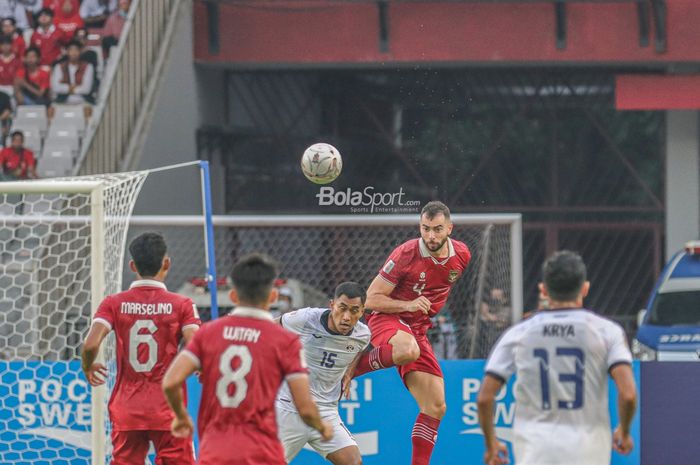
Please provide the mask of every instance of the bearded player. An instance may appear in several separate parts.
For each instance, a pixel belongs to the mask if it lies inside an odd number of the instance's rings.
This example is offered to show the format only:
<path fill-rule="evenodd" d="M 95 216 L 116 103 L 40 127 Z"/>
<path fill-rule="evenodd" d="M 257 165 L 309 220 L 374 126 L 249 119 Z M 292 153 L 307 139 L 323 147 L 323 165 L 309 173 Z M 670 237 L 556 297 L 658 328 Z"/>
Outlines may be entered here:
<path fill-rule="evenodd" d="M 421 210 L 420 229 L 421 238 L 409 240 L 394 250 L 367 291 L 366 307 L 373 312 L 366 318 L 372 334 L 371 344 L 374 348 L 362 356 L 353 375 L 358 376 L 370 371 L 396 366 L 404 383 L 418 404 L 420 412 L 416 420 L 412 433 L 412 465 L 428 465 L 434 447 L 440 422 L 446 411 L 443 374 L 426 334 L 431 325 L 430 318 L 438 313 L 446 302 L 453 284 L 459 279 L 470 261 L 471 255 L 466 245 L 449 237 L 453 228 L 448 207 L 441 202 L 431 201 Z"/>
<path fill-rule="evenodd" d="M 82 368 L 89 383 L 94 387 L 103 384 L 107 373 L 106 366 L 95 362 L 101 343 L 110 331 L 115 331 L 117 368 L 116 381 L 109 403 L 109 415 L 112 423 L 113 465 L 144 465 L 149 448 L 149 442 L 153 442 L 156 452 L 156 465 L 190 465 L 194 463 L 192 441 L 174 437 L 169 431 L 173 418 L 161 389 L 161 382 L 168 366 L 177 354 L 179 344 L 190 340 L 201 324 L 195 305 L 189 298 L 168 291 L 164 283 L 171 262 L 167 254 L 165 239 L 158 233 L 144 233 L 133 240 L 129 246 L 131 268 L 138 276 L 127 291 L 107 297 L 100 305 L 82 349 Z"/>

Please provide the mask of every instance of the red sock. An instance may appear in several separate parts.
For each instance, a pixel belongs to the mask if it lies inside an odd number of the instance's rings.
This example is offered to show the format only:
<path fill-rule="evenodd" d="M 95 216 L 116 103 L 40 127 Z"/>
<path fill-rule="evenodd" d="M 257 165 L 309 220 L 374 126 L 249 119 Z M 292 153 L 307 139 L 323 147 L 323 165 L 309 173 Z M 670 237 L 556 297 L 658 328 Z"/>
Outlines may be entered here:
<path fill-rule="evenodd" d="M 393 347 L 388 343 L 375 348 L 370 351 L 363 354 L 355 370 L 354 377 L 360 376 L 368 372 L 388 368 L 395 365 L 392 355 Z"/>
<path fill-rule="evenodd" d="M 412 460 L 411 465 L 429 465 L 431 455 L 437 439 L 437 432 L 441 421 L 420 412 L 413 427 L 412 436 L 412 443 L 413 447 Z"/>

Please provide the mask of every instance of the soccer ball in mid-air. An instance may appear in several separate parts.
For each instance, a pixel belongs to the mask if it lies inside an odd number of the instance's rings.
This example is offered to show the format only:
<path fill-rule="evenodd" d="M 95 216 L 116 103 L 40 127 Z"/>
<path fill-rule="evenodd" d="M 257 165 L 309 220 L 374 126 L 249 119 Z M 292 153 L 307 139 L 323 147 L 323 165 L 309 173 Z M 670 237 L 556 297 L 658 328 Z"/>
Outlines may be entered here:
<path fill-rule="evenodd" d="M 304 152 L 301 161 L 301 165 L 302 171 L 306 178 L 316 184 L 327 184 L 333 181 L 340 175 L 342 168 L 342 159 L 338 150 L 330 144 L 324 143 L 316 143 L 307 148 Z"/>

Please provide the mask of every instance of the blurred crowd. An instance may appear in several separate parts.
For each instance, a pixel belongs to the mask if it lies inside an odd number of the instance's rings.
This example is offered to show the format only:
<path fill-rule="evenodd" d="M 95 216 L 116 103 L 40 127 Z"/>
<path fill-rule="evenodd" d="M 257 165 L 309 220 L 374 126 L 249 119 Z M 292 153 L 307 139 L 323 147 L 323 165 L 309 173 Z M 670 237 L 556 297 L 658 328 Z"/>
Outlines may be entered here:
<path fill-rule="evenodd" d="M 45 106 L 49 123 L 53 117 L 55 105 L 81 105 L 85 120 L 89 120 L 98 93 L 101 76 L 112 47 L 118 44 L 132 0 L 0 0 L 0 145 L 4 147 L 0 155 L 0 180 L 36 178 L 36 158 L 33 152 L 23 145 L 26 134 L 12 125 L 19 106 L 38 105 Z"/>

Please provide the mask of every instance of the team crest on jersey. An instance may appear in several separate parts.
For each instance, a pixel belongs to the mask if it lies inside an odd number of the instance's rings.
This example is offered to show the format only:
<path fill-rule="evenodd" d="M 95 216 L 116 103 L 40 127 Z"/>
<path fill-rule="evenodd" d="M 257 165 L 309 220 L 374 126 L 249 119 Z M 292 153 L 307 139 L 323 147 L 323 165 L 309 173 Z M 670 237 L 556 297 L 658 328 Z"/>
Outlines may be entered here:
<path fill-rule="evenodd" d="M 346 350 L 351 352 L 355 350 L 355 347 L 352 345 L 347 345 L 346 348 Z"/>
<path fill-rule="evenodd" d="M 425 271 L 424 271 L 420 273 L 419 279 L 420 281 L 424 281 L 426 279 L 426 275 Z"/>
<path fill-rule="evenodd" d="M 395 262 L 391 260 L 388 260 L 382 270 L 383 272 L 388 274 L 389 273 L 392 271 L 395 265 Z"/>
<path fill-rule="evenodd" d="M 459 277 L 459 271 L 457 270 L 450 270 L 448 276 L 448 280 L 450 283 L 454 283 Z"/>

